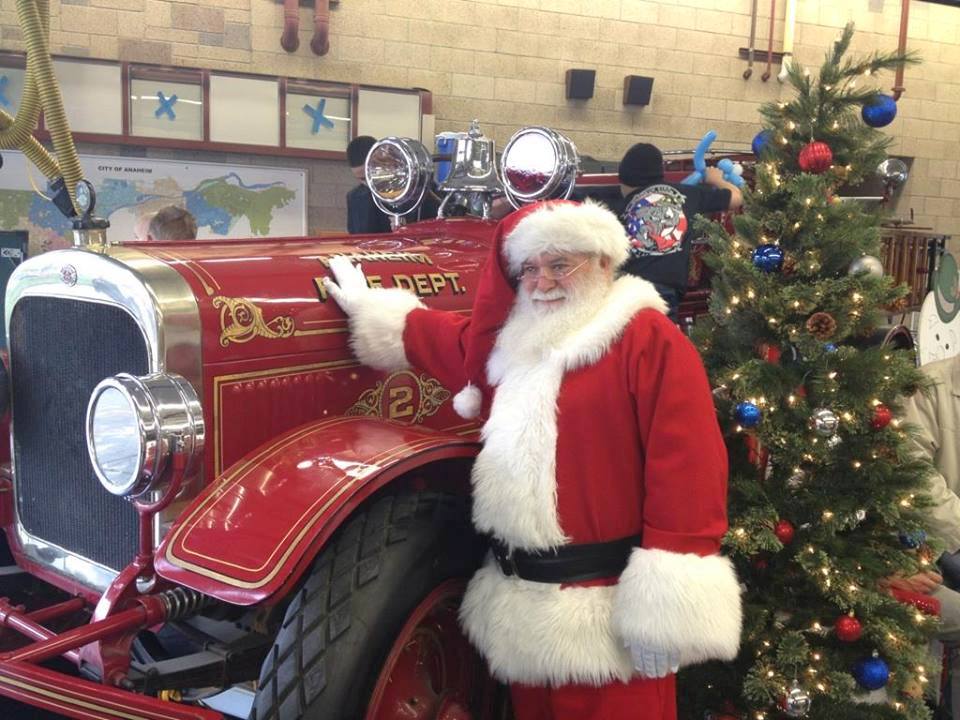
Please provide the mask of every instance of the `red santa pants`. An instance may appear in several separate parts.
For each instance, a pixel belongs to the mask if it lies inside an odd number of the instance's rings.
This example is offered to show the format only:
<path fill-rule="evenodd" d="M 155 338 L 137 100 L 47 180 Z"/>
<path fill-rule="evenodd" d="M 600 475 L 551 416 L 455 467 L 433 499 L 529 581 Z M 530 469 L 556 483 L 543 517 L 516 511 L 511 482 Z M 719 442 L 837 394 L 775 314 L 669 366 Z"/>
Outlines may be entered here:
<path fill-rule="evenodd" d="M 676 720 L 676 696 L 675 675 L 660 679 L 637 678 L 628 683 L 614 683 L 598 687 L 583 685 L 567 685 L 556 687 L 528 686 L 516 684 L 510 685 L 515 720 Z"/>

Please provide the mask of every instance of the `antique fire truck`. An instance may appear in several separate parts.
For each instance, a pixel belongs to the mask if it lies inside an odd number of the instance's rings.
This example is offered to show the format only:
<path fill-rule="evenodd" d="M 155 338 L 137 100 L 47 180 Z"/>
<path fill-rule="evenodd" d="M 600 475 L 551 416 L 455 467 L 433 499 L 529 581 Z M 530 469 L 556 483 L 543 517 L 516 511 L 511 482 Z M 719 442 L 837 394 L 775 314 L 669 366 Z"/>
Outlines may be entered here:
<path fill-rule="evenodd" d="M 442 158 L 415 141 L 391 137 L 376 144 L 367 159 L 366 176 L 377 203 L 398 221 L 391 235 L 184 243 L 110 244 L 96 222 L 77 223 L 75 248 L 37 256 L 17 268 L 6 295 L 9 404 L 12 457 L 0 484 L 0 517 L 14 562 L 0 577 L 0 694 L 69 717 L 175 720 L 218 718 L 490 718 L 503 715 L 502 694 L 458 629 L 457 610 L 462 588 L 484 550 L 468 523 L 469 469 L 478 448 L 476 424 L 465 423 L 452 411 L 450 389 L 413 368 L 385 376 L 359 365 L 349 350 L 346 319 L 322 285 L 330 257 L 345 254 L 361 261 L 371 285 L 408 288 L 431 306 L 469 314 L 475 282 L 492 238 L 491 204 L 503 192 L 513 205 L 571 194 L 577 181 L 578 153 L 568 138 L 546 128 L 524 128 L 506 146 L 498 168 L 493 143 L 475 128 L 457 135 Z M 437 179 L 443 198 L 438 219 L 403 225 Z"/>

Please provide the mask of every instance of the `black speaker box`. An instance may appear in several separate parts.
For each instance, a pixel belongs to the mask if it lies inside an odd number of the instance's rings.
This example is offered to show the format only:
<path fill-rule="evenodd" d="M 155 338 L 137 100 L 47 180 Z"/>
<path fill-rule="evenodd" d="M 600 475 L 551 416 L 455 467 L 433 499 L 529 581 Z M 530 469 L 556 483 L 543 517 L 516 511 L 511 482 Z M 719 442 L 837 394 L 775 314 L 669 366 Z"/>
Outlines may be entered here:
<path fill-rule="evenodd" d="M 589 99 L 593 97 L 596 71 L 592 69 L 568 69 L 566 73 L 566 99 Z"/>
<path fill-rule="evenodd" d="M 637 105 L 644 106 L 649 105 L 651 97 L 653 81 L 653 77 L 649 77 L 630 75 L 624 77 L 624 88 L 623 105 Z"/>

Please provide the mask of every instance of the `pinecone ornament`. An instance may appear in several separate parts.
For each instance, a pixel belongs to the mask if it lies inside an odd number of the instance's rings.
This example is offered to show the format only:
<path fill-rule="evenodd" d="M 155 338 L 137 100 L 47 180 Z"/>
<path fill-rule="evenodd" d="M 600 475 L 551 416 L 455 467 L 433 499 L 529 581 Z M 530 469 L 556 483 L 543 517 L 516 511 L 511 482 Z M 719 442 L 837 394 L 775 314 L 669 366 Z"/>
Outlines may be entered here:
<path fill-rule="evenodd" d="M 810 316 L 806 322 L 806 328 L 809 333 L 819 340 L 824 341 L 832 337 L 836 330 L 837 326 L 836 320 L 829 313 L 823 312 L 817 312 Z"/>
<path fill-rule="evenodd" d="M 797 271 L 797 259 L 792 255 L 786 253 L 781 269 L 781 275 L 785 277 L 792 277 Z"/>
<path fill-rule="evenodd" d="M 906 297 L 901 297 L 893 301 L 886 306 L 887 310 L 892 313 L 897 314 L 903 313 L 907 310 L 909 303 Z"/>

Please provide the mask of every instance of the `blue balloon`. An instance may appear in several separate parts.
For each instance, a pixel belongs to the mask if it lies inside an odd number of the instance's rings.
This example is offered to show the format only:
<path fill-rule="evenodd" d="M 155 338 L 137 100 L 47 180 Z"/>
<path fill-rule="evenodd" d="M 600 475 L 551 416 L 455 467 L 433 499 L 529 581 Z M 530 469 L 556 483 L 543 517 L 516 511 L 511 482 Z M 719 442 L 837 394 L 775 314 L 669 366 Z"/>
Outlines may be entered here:
<path fill-rule="evenodd" d="M 871 127 L 878 128 L 889 125 L 895 118 L 897 113 L 897 105 L 892 96 L 878 93 L 865 103 L 861 112 L 864 122 Z"/>
<path fill-rule="evenodd" d="M 755 156 L 760 157 L 763 151 L 769 144 L 771 137 L 771 132 L 768 130 L 763 130 L 756 135 L 752 141 L 751 147 Z"/>
<path fill-rule="evenodd" d="M 862 687 L 868 690 L 876 690 L 885 686 L 889 679 L 889 668 L 885 661 L 878 657 L 871 657 L 858 661 L 854 667 L 853 672 L 855 678 Z"/>
<path fill-rule="evenodd" d="M 784 258 L 784 252 L 780 246 L 773 244 L 761 244 L 753 252 L 751 257 L 753 265 L 759 270 L 766 273 L 779 272 L 782 267 Z"/>
<path fill-rule="evenodd" d="M 711 130 L 707 132 L 698 144 L 694 152 L 693 163 L 695 171 L 681 181 L 681 184 L 690 185 L 696 185 L 703 182 L 706 165 L 705 156 L 717 136 L 716 132 Z"/>
<path fill-rule="evenodd" d="M 745 428 L 752 428 L 759 424 L 762 413 L 758 406 L 748 401 L 744 401 L 737 404 L 735 408 L 734 415 L 738 423 Z"/>

